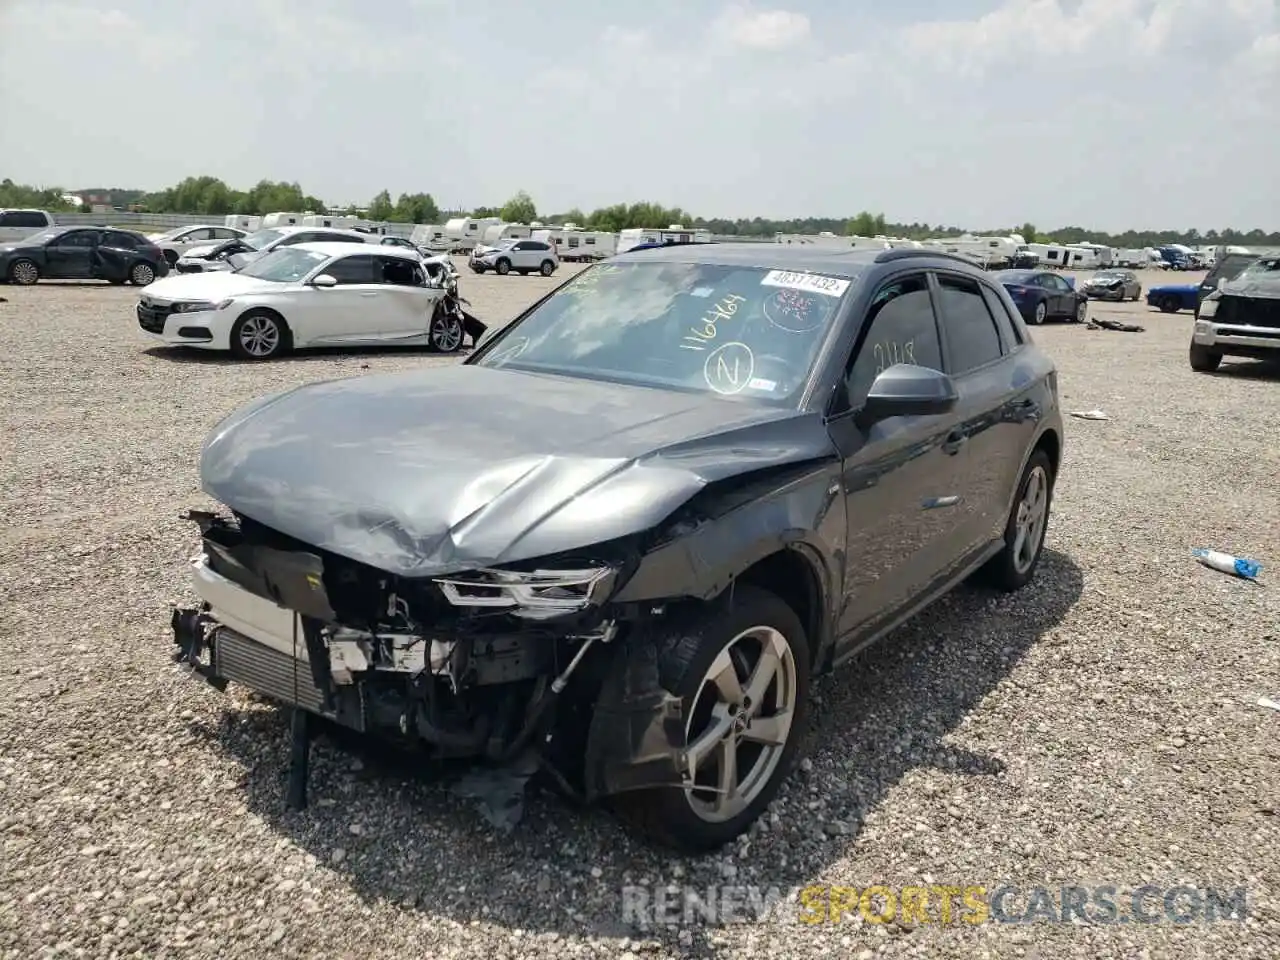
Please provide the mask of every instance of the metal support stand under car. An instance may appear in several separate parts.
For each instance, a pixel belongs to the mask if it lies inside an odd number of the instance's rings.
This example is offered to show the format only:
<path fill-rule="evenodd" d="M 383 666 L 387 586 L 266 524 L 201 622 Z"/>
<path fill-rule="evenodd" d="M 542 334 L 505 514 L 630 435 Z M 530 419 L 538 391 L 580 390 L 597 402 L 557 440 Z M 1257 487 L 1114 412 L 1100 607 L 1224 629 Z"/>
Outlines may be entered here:
<path fill-rule="evenodd" d="M 289 770 L 286 803 L 292 810 L 306 809 L 312 725 L 308 711 L 300 707 L 294 707 L 292 711 L 291 726 L 291 761 Z"/>

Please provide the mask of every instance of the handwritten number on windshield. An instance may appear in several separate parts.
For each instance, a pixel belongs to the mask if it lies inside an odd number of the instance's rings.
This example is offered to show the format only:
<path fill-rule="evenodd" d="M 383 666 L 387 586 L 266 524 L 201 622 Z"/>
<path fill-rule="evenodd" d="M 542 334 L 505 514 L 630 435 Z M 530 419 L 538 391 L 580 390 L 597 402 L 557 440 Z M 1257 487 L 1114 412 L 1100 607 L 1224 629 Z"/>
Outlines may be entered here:
<path fill-rule="evenodd" d="M 735 315 L 741 303 L 745 302 L 746 297 L 735 294 L 728 294 L 714 304 L 698 323 L 691 327 L 680 343 L 681 348 L 697 351 L 702 351 L 706 349 L 705 345 L 715 340 L 718 334 L 718 325 L 721 321 L 730 319 Z"/>

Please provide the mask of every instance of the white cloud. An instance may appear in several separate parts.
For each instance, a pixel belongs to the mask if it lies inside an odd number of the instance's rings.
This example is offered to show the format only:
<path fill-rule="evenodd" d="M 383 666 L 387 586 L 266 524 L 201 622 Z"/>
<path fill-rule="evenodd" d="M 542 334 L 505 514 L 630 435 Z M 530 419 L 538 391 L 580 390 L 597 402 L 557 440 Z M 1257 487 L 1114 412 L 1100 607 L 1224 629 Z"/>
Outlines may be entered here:
<path fill-rule="evenodd" d="M 784 10 L 756 10 L 744 5 L 735 5 L 726 9 L 712 25 L 713 35 L 732 44 L 750 49 L 779 50 L 795 45 L 809 37 L 811 26 L 809 17 L 805 14 Z"/>

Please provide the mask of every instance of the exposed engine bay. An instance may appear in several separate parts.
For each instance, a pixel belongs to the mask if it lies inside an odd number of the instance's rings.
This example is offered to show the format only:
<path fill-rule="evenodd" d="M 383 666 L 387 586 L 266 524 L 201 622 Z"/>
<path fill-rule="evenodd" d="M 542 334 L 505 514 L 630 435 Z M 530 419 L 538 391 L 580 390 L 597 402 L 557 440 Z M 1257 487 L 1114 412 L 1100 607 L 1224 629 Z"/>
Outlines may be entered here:
<path fill-rule="evenodd" d="M 234 681 L 268 697 L 352 729 L 406 740 L 440 758 L 475 757 L 498 763 L 514 760 L 532 747 L 550 756 L 585 758 L 588 770 L 555 770 L 560 783 L 589 797 L 622 789 L 680 783 L 681 701 L 657 687 L 652 653 L 642 640 L 645 611 L 606 605 L 627 565 L 620 557 L 557 557 L 554 568 L 480 570 L 434 578 L 406 579 L 301 543 L 247 518 L 191 512 L 202 531 L 204 550 L 193 562 L 193 575 L 204 602 L 199 609 L 175 610 L 172 622 L 178 662 L 219 689 Z M 294 736 L 306 738 L 305 718 Z"/>

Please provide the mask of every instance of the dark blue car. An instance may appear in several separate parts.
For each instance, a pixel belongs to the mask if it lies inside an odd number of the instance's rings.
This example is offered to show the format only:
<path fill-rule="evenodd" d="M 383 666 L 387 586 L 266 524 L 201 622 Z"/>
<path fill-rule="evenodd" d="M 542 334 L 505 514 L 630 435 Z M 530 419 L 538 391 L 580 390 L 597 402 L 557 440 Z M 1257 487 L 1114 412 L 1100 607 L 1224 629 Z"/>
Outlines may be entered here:
<path fill-rule="evenodd" d="M 1185 309 L 1194 311 L 1198 303 L 1200 292 L 1200 284 L 1166 284 L 1150 287 L 1145 300 L 1149 306 L 1157 307 L 1164 312 L 1177 312 Z"/>
<path fill-rule="evenodd" d="M 1054 272 L 1029 270 L 1006 270 L 995 273 L 995 278 L 1004 286 L 1023 317 L 1029 323 L 1038 325 L 1053 317 L 1073 322 L 1083 322 L 1087 319 L 1088 295 L 1074 288 L 1074 278 L 1065 278 Z"/>

